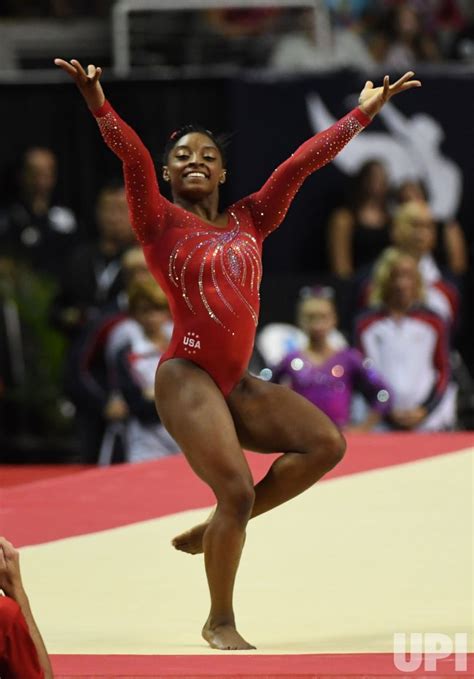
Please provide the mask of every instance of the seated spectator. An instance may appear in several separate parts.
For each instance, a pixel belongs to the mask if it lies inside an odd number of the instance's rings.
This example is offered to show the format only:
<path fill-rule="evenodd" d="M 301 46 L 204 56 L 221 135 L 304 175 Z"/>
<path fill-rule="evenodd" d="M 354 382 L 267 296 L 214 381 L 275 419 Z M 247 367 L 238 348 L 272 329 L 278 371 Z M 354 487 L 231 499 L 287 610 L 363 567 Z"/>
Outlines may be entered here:
<path fill-rule="evenodd" d="M 64 391 L 76 408 L 76 434 L 79 450 L 79 462 L 83 464 L 92 464 L 97 463 L 104 436 L 109 426 L 122 424 L 128 416 L 128 407 L 116 388 L 115 382 L 111 382 L 105 355 L 105 348 L 110 334 L 116 325 L 126 318 L 124 313 L 115 309 L 101 315 L 95 320 L 86 324 L 72 344 L 65 367 Z"/>
<path fill-rule="evenodd" d="M 100 312 L 104 307 L 115 308 L 120 307 L 120 296 L 124 289 L 124 284 L 121 267 L 121 260 L 124 252 L 136 242 L 130 225 L 124 185 L 120 183 L 110 183 L 102 188 L 97 199 L 96 218 L 98 237 L 95 242 L 87 243 L 76 249 L 68 259 L 60 293 L 56 299 L 52 315 L 55 322 L 69 336 L 77 336 L 78 331 L 87 323 L 99 317 Z"/>
<path fill-rule="evenodd" d="M 455 282 L 467 272 L 468 264 L 468 256 L 465 235 L 459 223 L 453 218 L 444 223 L 436 222 L 436 237 L 433 255 L 443 274 L 449 278 L 453 278 Z M 424 203 L 429 203 L 429 197 L 421 181 L 410 180 L 402 183 L 398 188 L 396 196 L 399 204 L 415 201 L 420 201 Z"/>
<path fill-rule="evenodd" d="M 330 35 L 330 46 L 318 44 L 317 33 L 315 23 L 315 13 L 313 9 L 308 9 L 300 12 L 295 30 L 284 34 L 278 41 L 271 57 L 269 65 L 276 69 L 287 72 L 295 72 L 314 71 L 345 68 L 370 69 L 375 63 L 368 49 L 356 30 L 352 30 L 345 27 L 333 26 Z"/>
<path fill-rule="evenodd" d="M 363 393 L 369 403 L 371 408 L 365 420 L 356 427 L 348 427 L 353 430 L 370 431 L 379 422 L 381 415 L 390 409 L 390 396 L 384 383 L 377 372 L 365 362 L 362 355 L 355 349 L 348 347 L 336 349 L 329 340 L 330 335 L 337 325 L 337 315 L 332 295 L 328 295 L 328 288 L 314 289 L 312 294 L 302 299 L 298 305 L 298 319 L 300 327 L 308 337 L 307 349 L 289 352 L 274 371 L 274 381 L 287 384 L 295 391 L 305 397 L 327 414 L 337 426 L 347 428 L 350 420 L 350 411 L 352 395 L 356 391 Z"/>
<path fill-rule="evenodd" d="M 265 32 L 274 22 L 282 10 L 275 8 L 260 8 L 239 9 L 235 8 L 225 9 L 211 9 L 206 12 L 207 20 L 214 30 L 226 37 L 257 36 Z"/>
<path fill-rule="evenodd" d="M 110 303 L 102 308 L 98 318 L 86 323 L 74 341 L 70 350 L 66 366 L 65 388 L 76 409 L 77 436 L 80 443 L 80 455 L 83 462 L 96 462 L 104 440 L 104 434 L 113 427 L 118 433 L 129 414 L 128 407 L 119 390 L 115 369 L 115 358 L 120 350 L 137 339 L 143 337 L 142 327 L 128 314 L 128 297 L 125 291 L 121 291 Z M 122 276 L 125 285 L 130 286 L 137 282 L 153 280 L 147 268 L 142 250 L 137 247 L 128 249 L 121 258 Z"/>
<path fill-rule="evenodd" d="M 452 35 L 451 47 L 449 55 L 452 58 L 460 61 L 471 66 L 474 62 L 474 8 L 470 1 L 471 0 L 464 0 L 466 4 L 468 2 L 470 3 L 469 10 L 466 5 L 466 18 L 465 25 L 457 32 Z"/>
<path fill-rule="evenodd" d="M 161 423 L 155 407 L 154 394 L 154 379 L 159 360 L 169 344 L 169 328 L 170 317 L 167 299 L 162 290 L 153 280 L 135 282 L 129 290 L 129 310 L 131 315 L 141 327 L 143 332 L 141 337 L 136 336 L 130 345 L 119 352 L 116 363 L 117 369 L 118 387 L 127 404 L 130 415 L 126 424 L 125 442 L 126 452 L 126 460 L 130 462 L 139 462 L 158 458 L 178 452 L 179 448 Z"/>
<path fill-rule="evenodd" d="M 377 262 L 374 273 L 371 302 L 375 307 L 359 318 L 356 324 L 356 338 L 358 347 L 387 381 L 392 397 L 391 409 L 386 419 L 386 427 L 398 430 L 433 431 L 452 429 L 455 423 L 455 390 L 449 381 L 450 374 L 447 329 L 442 319 L 424 306 L 424 292 L 422 279 L 416 259 L 409 254 L 394 248 L 388 248 Z"/>
<path fill-rule="evenodd" d="M 115 325 L 108 336 L 105 348 L 106 360 L 109 367 L 109 374 L 113 373 L 113 368 L 118 353 L 124 348 L 138 339 L 143 337 L 143 328 L 134 318 L 129 315 L 128 302 L 128 294 L 124 291 L 123 296 L 120 300 L 120 310 L 127 314 L 124 318 Z M 142 249 L 138 247 L 133 247 L 126 251 L 122 258 L 122 274 L 127 290 L 136 282 L 148 281 L 153 279 L 148 269 Z M 171 336 L 172 324 L 170 320 L 168 331 L 170 337 Z"/>
<path fill-rule="evenodd" d="M 53 679 L 53 673 L 45 645 L 38 627 L 33 616 L 30 604 L 21 576 L 18 551 L 4 537 L 0 537 L 0 589 L 3 593 L 0 597 L 0 674 L 6 679 Z"/>
<path fill-rule="evenodd" d="M 401 70 L 411 68 L 420 62 L 435 62 L 441 60 L 441 53 L 435 37 L 428 32 L 423 24 L 423 15 L 408 3 L 401 3 L 388 12 L 385 18 L 385 30 L 387 41 L 387 46 L 383 62 L 383 68 Z"/>
<path fill-rule="evenodd" d="M 364 164 L 353 179 L 347 206 L 339 208 L 330 216 L 328 239 L 330 271 L 340 279 L 349 279 L 356 274 L 368 271 L 377 257 L 390 242 L 389 228 L 390 222 L 388 203 L 388 183 L 386 171 L 382 163 L 373 159 Z"/>
<path fill-rule="evenodd" d="M 455 287 L 443 278 L 434 256 L 436 244 L 436 226 L 429 207 L 427 203 L 420 200 L 403 203 L 396 211 L 393 218 L 392 240 L 397 247 L 413 256 L 418 263 L 418 267 L 425 289 L 425 305 L 437 313 L 447 322 L 451 324 L 457 320 L 459 305 L 459 296 Z"/>
<path fill-rule="evenodd" d="M 24 153 L 18 178 L 18 198 L 0 214 L 0 246 L 3 253 L 19 258 L 29 264 L 35 271 L 45 272 L 57 278 L 63 273 L 65 260 L 68 254 L 77 246 L 79 238 L 79 229 L 77 220 L 72 210 L 54 202 L 54 193 L 57 182 L 57 160 L 53 152 L 48 148 L 32 147 Z"/>
<path fill-rule="evenodd" d="M 203 32 L 202 38 L 201 59 L 203 63 L 212 65 L 219 64 L 228 64 L 244 66 L 262 66 L 266 63 L 272 42 L 272 30 L 282 10 L 274 7 L 257 8 L 231 8 L 209 9 L 203 13 L 201 28 Z"/>

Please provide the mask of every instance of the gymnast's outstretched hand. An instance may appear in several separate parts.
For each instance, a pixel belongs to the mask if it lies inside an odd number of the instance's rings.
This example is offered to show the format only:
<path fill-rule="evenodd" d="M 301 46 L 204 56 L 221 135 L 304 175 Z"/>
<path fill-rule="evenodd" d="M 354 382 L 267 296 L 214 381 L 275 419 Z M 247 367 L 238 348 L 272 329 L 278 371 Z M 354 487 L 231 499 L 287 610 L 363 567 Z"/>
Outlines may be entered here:
<path fill-rule="evenodd" d="M 59 58 L 55 58 L 54 63 L 69 75 L 74 81 L 84 98 L 89 108 L 93 111 L 99 109 L 105 101 L 105 96 L 100 82 L 100 78 L 102 74 L 102 69 L 93 65 L 88 65 L 86 72 L 78 60 L 73 59 L 69 62 Z"/>
<path fill-rule="evenodd" d="M 418 80 L 411 80 L 415 73 L 412 71 L 408 71 L 398 80 L 394 84 L 390 85 L 390 79 L 387 74 L 384 78 L 382 87 L 375 87 L 372 81 L 367 81 L 359 97 L 359 107 L 368 115 L 372 118 L 378 113 L 383 106 L 390 98 L 399 93 L 415 87 L 420 87 L 422 83 Z"/>

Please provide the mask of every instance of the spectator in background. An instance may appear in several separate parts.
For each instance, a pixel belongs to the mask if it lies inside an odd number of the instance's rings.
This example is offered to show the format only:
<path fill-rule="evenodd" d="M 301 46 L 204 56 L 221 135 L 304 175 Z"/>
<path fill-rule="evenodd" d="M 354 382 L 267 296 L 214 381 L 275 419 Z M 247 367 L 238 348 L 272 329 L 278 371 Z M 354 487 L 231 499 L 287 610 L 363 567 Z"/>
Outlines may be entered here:
<path fill-rule="evenodd" d="M 281 9 L 272 7 L 256 8 L 223 8 L 207 10 L 203 15 L 203 20 L 201 26 L 203 33 L 201 39 L 204 44 L 203 57 L 204 63 L 213 64 L 238 64 L 242 66 L 262 66 L 266 63 L 271 45 L 276 22 L 281 13 Z"/>
<path fill-rule="evenodd" d="M 368 271 L 375 260 L 390 242 L 390 221 L 388 203 L 388 180 L 384 165 L 375 159 L 364 164 L 353 179 L 347 206 L 336 209 L 330 217 L 328 237 L 330 272 L 340 279 L 351 279 L 356 273 L 362 275 Z"/>
<path fill-rule="evenodd" d="M 65 383 L 65 388 L 76 409 L 77 436 L 79 441 L 81 462 L 95 463 L 104 438 L 111 425 L 124 424 L 129 414 L 128 406 L 120 391 L 115 367 L 117 355 L 121 349 L 143 338 L 143 330 L 136 320 L 129 315 L 127 293 L 123 289 L 109 304 L 104 306 L 97 317 L 85 324 L 72 345 L 67 361 Z M 126 251 L 121 258 L 121 276 L 126 287 L 153 279 L 147 268 L 142 249 L 134 247 Z"/>
<path fill-rule="evenodd" d="M 120 300 L 120 310 L 128 314 L 122 320 L 117 323 L 111 331 L 106 343 L 105 350 L 108 367 L 108 374 L 112 374 L 115 361 L 119 351 L 143 336 L 143 330 L 141 325 L 129 313 L 128 296 L 125 290 Z M 122 274 L 127 290 L 136 282 L 153 280 L 147 266 L 145 258 L 142 249 L 138 247 L 133 247 L 126 251 L 122 258 Z"/>
<path fill-rule="evenodd" d="M 76 411 L 76 434 L 79 450 L 79 462 L 83 464 L 96 463 L 108 426 L 124 422 L 128 414 L 128 409 L 121 395 L 117 391 L 115 382 L 111 383 L 105 355 L 105 349 L 109 335 L 113 328 L 125 318 L 124 313 L 115 309 L 98 317 L 95 321 L 86 324 L 73 343 L 66 362 L 64 385 L 65 394 L 74 404 Z"/>
<path fill-rule="evenodd" d="M 454 218 L 446 222 L 435 224 L 436 232 L 434 248 L 432 253 L 434 258 L 444 275 L 456 282 L 467 272 L 468 264 L 468 255 L 466 241 L 463 231 L 460 225 Z M 414 201 L 429 203 L 429 197 L 424 186 L 420 181 L 412 180 L 407 180 L 399 186 L 396 194 L 397 202 L 401 204 Z"/>
<path fill-rule="evenodd" d="M 385 56 L 383 60 L 383 67 L 389 69 L 404 70 L 407 64 L 412 65 L 421 62 L 436 62 L 441 60 L 441 55 L 439 47 L 433 35 L 430 35 L 423 25 L 422 16 L 410 3 L 406 2 L 397 5 L 387 13 L 385 20 L 386 24 L 385 29 L 387 44 Z"/>
<path fill-rule="evenodd" d="M 371 299 L 374 308 L 359 318 L 356 324 L 356 338 L 358 347 L 387 381 L 392 397 L 392 407 L 386 419 L 386 427 L 396 430 L 435 431 L 453 428 L 455 424 L 456 390 L 449 382 L 450 375 L 447 330 L 443 320 L 424 306 L 424 289 L 417 262 L 414 257 L 395 248 L 387 248 L 376 264 Z"/>
<path fill-rule="evenodd" d="M 450 325 L 456 322 L 459 306 L 459 296 L 455 287 L 444 279 L 434 257 L 437 236 L 435 223 L 428 204 L 420 200 L 413 200 L 405 203 L 398 207 L 393 216 L 392 240 L 396 246 L 416 259 L 425 290 L 425 303 L 432 310 L 437 313 Z"/>
<path fill-rule="evenodd" d="M 77 219 L 71 209 L 54 203 L 54 193 L 57 182 L 57 158 L 49 148 L 33 147 L 26 151 L 23 156 L 18 178 L 18 198 L 0 214 L 0 246 L 3 252 L 28 263 L 37 272 L 47 273 L 57 278 L 63 273 L 65 258 L 78 244 L 79 231 Z"/>
<path fill-rule="evenodd" d="M 128 407 L 130 415 L 126 423 L 125 442 L 125 457 L 128 462 L 137 462 L 151 460 L 178 452 L 179 448 L 161 423 L 155 407 L 154 394 L 155 373 L 161 356 L 167 348 L 170 338 L 168 329 L 171 318 L 166 296 L 153 279 L 136 281 L 129 290 L 129 308 L 130 314 L 142 329 L 142 335 L 134 337 L 130 345 L 119 352 L 116 362 L 119 389 Z"/>
<path fill-rule="evenodd" d="M 315 22 L 315 12 L 311 9 L 298 11 L 296 26 L 291 32 L 283 34 L 277 43 L 270 60 L 270 66 L 279 70 L 289 72 L 314 71 L 345 68 L 371 69 L 375 63 L 367 47 L 354 26 L 350 29 L 334 25 L 331 30 L 330 37 L 330 45 L 318 44 Z"/>
<path fill-rule="evenodd" d="M 436 32 L 443 54 L 451 57 L 455 41 L 457 36 L 461 34 L 467 23 L 467 12 L 463 12 L 463 0 L 438 0 L 432 16 L 433 28 Z M 466 6 L 469 2 L 472 6 L 471 0 L 464 0 Z"/>
<path fill-rule="evenodd" d="M 224 8 L 207 10 L 206 17 L 209 24 L 218 33 L 228 38 L 250 36 L 255 37 L 260 35 L 274 25 L 276 18 L 281 14 L 281 9 L 269 7 L 265 8 L 260 8 L 239 9 L 235 8 L 225 9 Z"/>
<path fill-rule="evenodd" d="M 0 588 L 5 596 L 0 595 L 0 668 L 1 676 L 5 679 L 53 679 L 53 673 L 45 645 L 40 632 L 33 616 L 28 597 L 23 584 L 20 570 L 19 553 L 5 537 L 0 537 Z"/>
<path fill-rule="evenodd" d="M 291 352 L 283 359 L 274 372 L 274 381 L 286 384 L 320 408 L 338 427 L 361 431 L 371 431 L 379 421 L 382 415 L 390 409 L 390 396 L 386 386 L 377 371 L 368 365 L 358 350 L 348 347 L 337 350 L 329 340 L 330 334 L 337 326 L 337 315 L 333 296 L 328 288 L 313 289 L 311 294 L 298 303 L 297 313 L 299 326 L 308 336 L 308 345 L 306 349 Z M 352 396 L 355 391 L 362 392 L 370 405 L 370 409 L 365 420 L 356 426 L 350 427 L 350 413 Z"/>
<path fill-rule="evenodd" d="M 102 310 L 107 307 L 116 309 L 120 307 L 119 299 L 124 287 L 121 265 L 122 257 L 125 251 L 136 242 L 130 225 L 124 185 L 120 183 L 109 183 L 103 187 L 98 196 L 96 207 L 96 220 L 98 235 L 96 242 L 86 243 L 70 254 L 62 282 L 61 290 L 55 302 L 52 314 L 56 325 L 62 329 L 65 334 L 74 337 L 85 324 L 98 318 Z"/>

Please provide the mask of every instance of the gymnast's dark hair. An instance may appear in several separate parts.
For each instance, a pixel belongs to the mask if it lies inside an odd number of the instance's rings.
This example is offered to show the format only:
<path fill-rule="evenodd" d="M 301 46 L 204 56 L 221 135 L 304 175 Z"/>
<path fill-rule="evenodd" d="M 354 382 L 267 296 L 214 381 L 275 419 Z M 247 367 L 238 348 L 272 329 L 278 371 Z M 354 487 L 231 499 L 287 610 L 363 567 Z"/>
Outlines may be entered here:
<path fill-rule="evenodd" d="M 227 158 L 226 151 L 229 145 L 230 139 L 232 135 L 226 134 L 215 134 L 201 125 L 193 123 L 181 126 L 170 135 L 165 145 L 162 157 L 162 164 L 167 165 L 169 154 L 177 144 L 182 137 L 190 133 L 200 133 L 209 137 L 216 146 L 221 154 L 223 165 L 226 166 Z"/>

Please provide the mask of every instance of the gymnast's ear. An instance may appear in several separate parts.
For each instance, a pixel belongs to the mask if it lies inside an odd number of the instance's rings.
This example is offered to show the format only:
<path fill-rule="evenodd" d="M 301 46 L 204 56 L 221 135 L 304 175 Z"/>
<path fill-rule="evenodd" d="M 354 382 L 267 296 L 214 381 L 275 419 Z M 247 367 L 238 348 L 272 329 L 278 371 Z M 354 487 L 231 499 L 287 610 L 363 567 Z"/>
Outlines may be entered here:
<path fill-rule="evenodd" d="M 168 168 L 167 166 L 163 166 L 163 179 L 168 182 L 170 181 L 170 177 Z"/>

